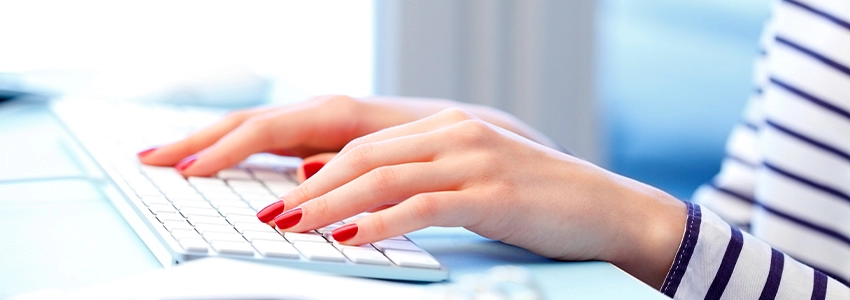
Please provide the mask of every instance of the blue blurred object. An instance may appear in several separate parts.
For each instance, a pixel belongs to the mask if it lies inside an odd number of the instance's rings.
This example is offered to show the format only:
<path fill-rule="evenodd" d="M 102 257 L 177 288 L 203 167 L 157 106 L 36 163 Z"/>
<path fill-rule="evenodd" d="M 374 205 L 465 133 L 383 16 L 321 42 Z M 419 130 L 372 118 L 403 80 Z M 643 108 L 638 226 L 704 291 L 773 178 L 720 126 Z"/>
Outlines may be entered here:
<path fill-rule="evenodd" d="M 642 1 L 606 0 L 600 2 L 599 12 L 597 88 L 604 114 L 608 139 L 610 170 L 656 186 L 681 199 L 688 199 L 698 185 L 707 181 L 718 171 L 727 135 L 737 121 L 752 89 L 752 66 L 758 47 L 758 38 L 769 13 L 769 1 L 707 1 L 646 0 Z"/>

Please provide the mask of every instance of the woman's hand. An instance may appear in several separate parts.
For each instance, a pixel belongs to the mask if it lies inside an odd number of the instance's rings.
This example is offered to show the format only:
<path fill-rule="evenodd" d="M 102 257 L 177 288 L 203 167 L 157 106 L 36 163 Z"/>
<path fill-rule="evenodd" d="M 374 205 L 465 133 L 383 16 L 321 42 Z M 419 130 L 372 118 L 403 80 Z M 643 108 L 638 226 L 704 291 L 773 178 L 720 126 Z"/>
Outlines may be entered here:
<path fill-rule="evenodd" d="M 154 165 L 175 166 L 184 176 L 206 176 L 236 164 L 254 153 L 267 152 L 285 155 L 305 157 L 325 152 L 336 152 L 353 139 L 382 129 L 418 120 L 452 106 L 461 107 L 492 123 L 552 147 L 557 147 L 551 140 L 506 113 L 488 107 L 459 103 L 448 100 L 374 97 L 358 99 L 333 95 L 319 97 L 296 105 L 278 108 L 264 108 L 240 111 L 231 114 L 219 122 L 175 143 L 140 152 L 139 156 L 142 163 Z M 331 156 L 325 156 L 316 159 L 327 159 Z"/>
<path fill-rule="evenodd" d="M 344 244 L 365 244 L 430 226 L 462 226 L 483 236 L 525 248 L 547 257 L 564 260 L 603 260 L 612 262 L 651 285 L 660 286 L 672 262 L 683 232 L 686 212 L 683 203 L 655 189 L 611 173 L 586 162 L 543 146 L 458 109 L 449 109 L 427 118 L 379 131 L 353 140 L 318 172 L 282 198 L 280 203 L 266 208 L 260 213 L 262 221 L 271 223 L 286 231 L 300 232 L 318 228 L 366 211 L 377 210 L 377 212 L 335 230 L 332 235 Z"/>

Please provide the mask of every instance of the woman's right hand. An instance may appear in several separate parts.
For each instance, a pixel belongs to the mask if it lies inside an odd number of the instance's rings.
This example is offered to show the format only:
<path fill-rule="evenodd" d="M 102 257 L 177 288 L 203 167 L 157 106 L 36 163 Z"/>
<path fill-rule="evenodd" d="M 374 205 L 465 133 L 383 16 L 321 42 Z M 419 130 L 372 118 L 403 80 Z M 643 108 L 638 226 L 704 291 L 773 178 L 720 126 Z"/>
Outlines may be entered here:
<path fill-rule="evenodd" d="M 151 165 L 174 166 L 185 176 L 206 176 L 234 165 L 255 153 L 264 152 L 306 158 L 320 153 L 337 152 L 350 141 L 358 137 L 386 128 L 414 121 L 426 117 L 449 107 L 462 107 L 487 121 L 553 148 L 554 143 L 538 132 L 504 112 L 487 107 L 435 99 L 391 98 L 372 97 L 357 99 L 345 96 L 331 95 L 318 97 L 298 104 L 275 108 L 259 108 L 233 112 L 222 120 L 177 142 L 141 152 L 139 156 L 142 163 Z M 324 155 L 321 160 L 328 161 L 332 155 Z"/>

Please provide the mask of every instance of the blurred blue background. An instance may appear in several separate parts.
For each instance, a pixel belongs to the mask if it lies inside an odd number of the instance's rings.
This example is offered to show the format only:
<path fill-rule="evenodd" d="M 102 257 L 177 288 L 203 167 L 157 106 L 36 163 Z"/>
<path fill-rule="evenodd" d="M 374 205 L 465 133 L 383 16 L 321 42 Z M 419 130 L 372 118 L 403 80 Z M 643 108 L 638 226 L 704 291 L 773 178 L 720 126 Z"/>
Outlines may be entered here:
<path fill-rule="evenodd" d="M 698 185 L 707 181 L 718 171 L 727 135 L 737 121 L 752 89 L 753 60 L 756 56 L 761 29 L 769 14 L 769 0 L 747 1 L 606 0 L 599 2 L 597 47 L 597 95 L 602 104 L 609 157 L 609 169 L 663 189 L 681 199 L 688 199 Z"/>

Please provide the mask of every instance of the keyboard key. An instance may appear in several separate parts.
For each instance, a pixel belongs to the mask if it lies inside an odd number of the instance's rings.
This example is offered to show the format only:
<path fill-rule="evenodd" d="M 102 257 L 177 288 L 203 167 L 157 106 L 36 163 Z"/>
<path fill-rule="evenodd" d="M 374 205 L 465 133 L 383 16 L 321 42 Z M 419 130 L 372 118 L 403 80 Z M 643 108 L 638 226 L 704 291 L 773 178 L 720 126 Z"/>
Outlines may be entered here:
<path fill-rule="evenodd" d="M 143 196 L 142 198 L 141 196 L 141 201 L 147 206 L 149 206 L 153 204 L 170 204 L 170 203 L 165 197 L 159 196 Z"/>
<path fill-rule="evenodd" d="M 230 179 L 226 181 L 229 186 L 235 190 L 240 189 L 258 189 L 265 190 L 265 186 L 260 182 L 252 180 L 240 179 Z"/>
<path fill-rule="evenodd" d="M 261 194 L 260 192 L 242 193 L 240 191 L 240 195 L 244 201 L 248 202 L 253 201 L 264 201 L 269 203 L 277 201 L 280 198 L 271 194 L 267 191 L 263 191 Z"/>
<path fill-rule="evenodd" d="M 252 209 L 243 207 L 227 206 L 222 206 L 218 208 L 219 212 L 226 217 L 232 215 L 237 215 L 254 216 L 256 219 L 256 212 Z"/>
<path fill-rule="evenodd" d="M 186 238 L 182 239 L 178 242 L 183 249 L 189 252 L 208 252 L 208 248 L 209 246 L 204 240 L 199 238 Z"/>
<path fill-rule="evenodd" d="M 352 262 L 360 264 L 391 265 L 390 261 L 382 254 L 373 248 L 370 247 L 370 249 L 362 248 L 348 248 L 343 250 L 343 254 L 351 260 Z"/>
<path fill-rule="evenodd" d="M 136 194 L 140 197 L 151 196 L 161 196 L 162 194 L 159 190 L 151 185 L 150 187 L 138 187 L 134 188 L 131 186 Z"/>
<path fill-rule="evenodd" d="M 212 209 L 212 207 L 209 202 L 201 200 L 181 200 L 180 199 L 172 201 L 172 203 L 177 209 L 182 211 L 183 210 L 187 208 L 207 208 Z"/>
<path fill-rule="evenodd" d="M 314 242 L 318 242 L 327 243 L 327 240 L 320 235 L 315 233 L 301 233 L 285 232 L 283 236 L 290 242 L 293 243 L 299 241 Z"/>
<path fill-rule="evenodd" d="M 425 252 L 418 252 L 388 249 L 384 253 L 387 257 L 398 266 L 407 267 L 422 268 L 439 269 L 441 264 Z"/>
<path fill-rule="evenodd" d="M 258 180 L 265 181 L 287 181 L 290 179 L 285 175 L 281 174 L 268 170 L 251 170 L 254 178 Z"/>
<path fill-rule="evenodd" d="M 372 243 L 376 248 L 382 251 L 385 251 L 389 249 L 401 250 L 414 251 L 422 251 L 422 249 L 416 245 L 409 241 L 389 240 L 384 240 L 378 242 Z"/>
<path fill-rule="evenodd" d="M 251 243 L 262 256 L 272 257 L 291 258 L 300 258 L 299 252 L 290 244 L 284 241 L 255 240 Z"/>
<path fill-rule="evenodd" d="M 347 259 L 340 252 L 330 244 L 326 242 L 321 243 L 302 241 L 298 241 L 293 244 L 296 249 L 309 260 L 328 261 L 343 262 Z"/>
<path fill-rule="evenodd" d="M 297 187 L 297 184 L 288 182 L 269 182 L 265 182 L 267 187 L 272 193 L 274 195 L 280 197 L 293 190 Z"/>
<path fill-rule="evenodd" d="M 187 217 L 192 216 L 200 216 L 217 217 L 221 217 L 218 211 L 210 207 L 208 208 L 184 207 L 186 208 L 180 209 L 180 213 Z"/>
<path fill-rule="evenodd" d="M 195 189 L 202 194 L 215 193 L 233 193 L 232 189 L 228 186 L 226 184 L 222 183 L 221 185 L 194 185 Z"/>
<path fill-rule="evenodd" d="M 258 231 L 263 232 L 278 233 L 272 227 L 266 224 L 260 223 L 259 222 L 255 223 L 237 222 L 234 226 L 238 232 L 253 231 Z"/>
<path fill-rule="evenodd" d="M 258 240 L 267 240 L 272 241 L 287 242 L 279 233 L 275 232 L 274 233 L 266 231 L 245 231 L 241 233 L 244 237 L 244 238 L 251 242 Z"/>
<path fill-rule="evenodd" d="M 240 234 L 235 232 L 231 233 L 213 232 L 207 232 L 203 234 L 203 238 L 209 242 L 218 241 L 244 242 L 246 240 Z"/>
<path fill-rule="evenodd" d="M 171 231 L 171 234 L 175 239 L 179 241 L 180 239 L 187 238 L 198 238 L 201 236 L 193 229 L 176 229 Z"/>
<path fill-rule="evenodd" d="M 206 200 L 199 194 L 195 193 L 173 193 L 169 194 L 166 194 L 166 197 L 173 202 L 179 200 L 191 200 L 202 201 Z"/>
<path fill-rule="evenodd" d="M 214 199 L 210 199 L 209 204 L 216 208 L 219 208 L 223 206 L 228 206 L 245 208 L 249 208 L 248 204 L 239 200 L 226 200 Z"/>
<path fill-rule="evenodd" d="M 342 221 L 344 223 L 352 223 L 359 219 L 368 215 L 370 214 L 368 213 L 362 213 L 348 218 Z"/>
<path fill-rule="evenodd" d="M 237 194 L 231 191 L 210 191 L 208 192 L 204 191 L 203 196 L 208 200 L 227 200 L 242 201 L 242 198 Z"/>
<path fill-rule="evenodd" d="M 247 215 L 231 214 L 230 216 L 226 217 L 227 221 L 232 224 L 241 223 L 253 224 L 252 223 L 268 226 L 267 224 L 260 222 L 258 218 L 254 215 Z"/>
<path fill-rule="evenodd" d="M 204 223 L 208 224 L 221 225 L 230 225 L 225 219 L 219 216 L 219 217 L 192 216 L 191 216 L 188 220 L 189 223 L 196 226 L 199 224 L 204 224 Z"/>
<path fill-rule="evenodd" d="M 254 211 L 258 211 L 276 201 L 277 200 L 273 201 L 251 201 L 249 202 L 250 206 L 250 208 L 256 210 Z"/>
<path fill-rule="evenodd" d="M 188 179 L 188 182 L 193 185 L 196 186 L 202 185 L 203 186 L 225 186 L 225 182 L 222 180 L 217 178 L 205 177 L 190 176 Z"/>
<path fill-rule="evenodd" d="M 221 179 L 251 179 L 252 177 L 247 171 L 238 169 L 226 169 L 218 172 L 216 176 L 217 177 Z"/>
<path fill-rule="evenodd" d="M 163 226 L 169 231 L 184 229 L 189 230 L 194 230 L 194 227 L 190 225 L 187 221 L 183 220 L 179 221 L 167 221 L 163 222 Z"/>
<path fill-rule="evenodd" d="M 156 215 L 156 217 L 160 223 L 163 223 L 167 221 L 185 221 L 185 218 L 181 215 L 177 213 L 167 213 L 163 212 Z"/>
<path fill-rule="evenodd" d="M 157 215 L 161 213 L 175 213 L 178 211 L 177 210 L 173 205 L 169 204 L 153 204 L 147 207 L 153 214 Z"/>
<path fill-rule="evenodd" d="M 200 223 L 194 226 L 194 227 L 199 233 L 203 234 L 209 232 L 223 232 L 227 233 L 231 232 L 235 232 L 235 230 L 232 226 L 226 225 L 221 225 L 202 223 Z"/>
<path fill-rule="evenodd" d="M 343 252 L 347 249 L 364 249 L 377 251 L 371 244 L 355 245 L 357 246 L 339 244 L 338 242 L 334 241 L 332 243 L 333 246 Z"/>
<path fill-rule="evenodd" d="M 222 254 L 240 255 L 245 256 L 250 256 L 254 255 L 254 248 L 248 243 L 243 240 L 242 242 L 220 241 L 216 241 L 209 243 L 215 251 Z"/>

